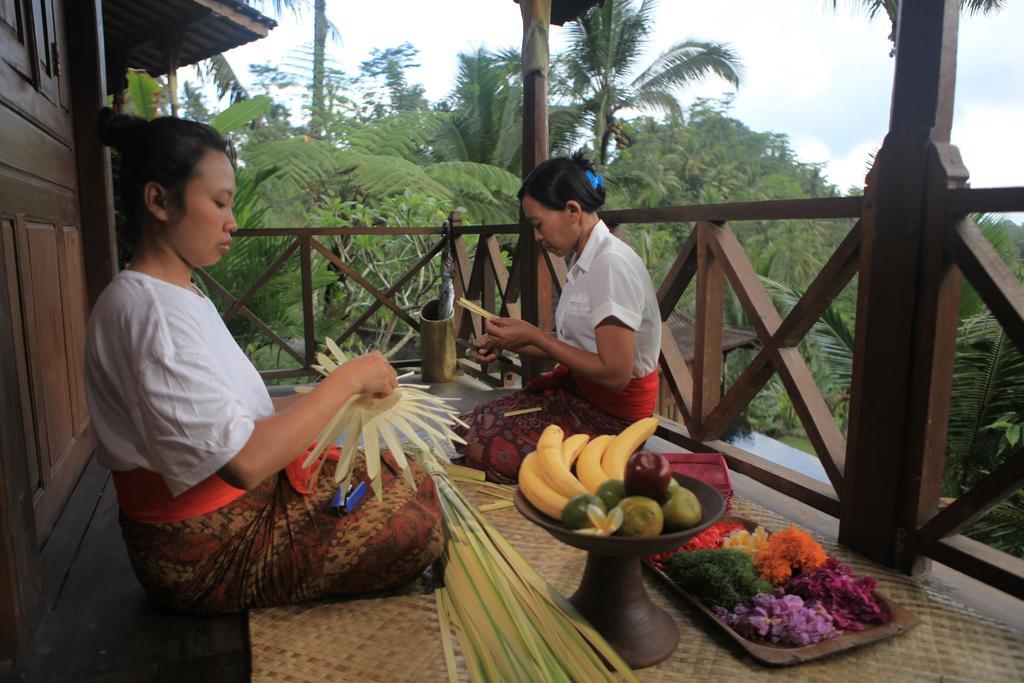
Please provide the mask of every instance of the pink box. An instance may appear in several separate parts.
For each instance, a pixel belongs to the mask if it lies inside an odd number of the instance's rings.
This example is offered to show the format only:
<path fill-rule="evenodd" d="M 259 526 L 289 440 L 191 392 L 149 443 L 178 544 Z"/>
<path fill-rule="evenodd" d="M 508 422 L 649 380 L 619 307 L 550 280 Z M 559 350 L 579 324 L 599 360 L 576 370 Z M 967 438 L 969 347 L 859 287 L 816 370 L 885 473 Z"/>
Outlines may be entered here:
<path fill-rule="evenodd" d="M 709 484 L 721 493 L 725 499 L 727 509 L 731 504 L 733 489 L 730 474 L 723 456 L 719 453 L 680 453 L 662 453 L 668 459 L 672 471 L 690 476 Z"/>

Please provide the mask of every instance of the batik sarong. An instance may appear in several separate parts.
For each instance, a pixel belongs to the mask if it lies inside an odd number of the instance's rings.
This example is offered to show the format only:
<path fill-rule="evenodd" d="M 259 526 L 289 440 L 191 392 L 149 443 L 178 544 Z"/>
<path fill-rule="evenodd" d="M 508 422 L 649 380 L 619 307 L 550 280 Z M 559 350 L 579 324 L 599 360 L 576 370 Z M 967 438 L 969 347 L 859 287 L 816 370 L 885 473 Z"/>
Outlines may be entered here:
<path fill-rule="evenodd" d="M 416 489 L 402 479 L 389 454 L 383 454 L 387 466 L 382 467 L 384 497 L 379 501 L 371 492 L 352 515 L 335 515 L 328 505 L 336 486 L 333 482 L 334 462 L 326 462 L 314 490 L 306 496 L 294 490 L 283 470 L 230 504 L 205 515 L 173 523 L 145 524 L 121 515 L 122 532 L 136 576 L 155 601 L 172 610 L 196 614 L 230 613 L 249 608 L 297 603 L 325 597 L 363 594 L 398 586 L 414 579 L 440 555 L 443 546 L 439 502 L 433 481 L 417 463 L 410 461 Z M 365 476 L 365 466 L 361 458 L 353 464 L 353 482 Z"/>

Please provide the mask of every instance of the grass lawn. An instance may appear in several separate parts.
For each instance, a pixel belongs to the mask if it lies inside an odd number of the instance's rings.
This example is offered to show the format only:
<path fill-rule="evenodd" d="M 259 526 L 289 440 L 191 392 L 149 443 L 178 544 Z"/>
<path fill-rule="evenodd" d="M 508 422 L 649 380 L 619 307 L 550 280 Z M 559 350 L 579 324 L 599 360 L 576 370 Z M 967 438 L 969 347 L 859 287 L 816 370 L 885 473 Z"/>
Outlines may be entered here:
<path fill-rule="evenodd" d="M 777 439 L 780 441 L 794 448 L 816 456 L 814 449 L 810 441 L 805 436 L 788 435 Z"/>

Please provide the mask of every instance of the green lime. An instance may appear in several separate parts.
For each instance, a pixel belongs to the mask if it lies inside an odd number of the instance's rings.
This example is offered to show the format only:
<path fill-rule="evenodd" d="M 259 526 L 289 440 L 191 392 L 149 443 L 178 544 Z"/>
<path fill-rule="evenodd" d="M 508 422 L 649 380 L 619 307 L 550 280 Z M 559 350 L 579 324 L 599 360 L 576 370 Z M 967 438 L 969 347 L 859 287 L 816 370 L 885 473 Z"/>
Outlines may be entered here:
<path fill-rule="evenodd" d="M 662 506 L 665 527 L 672 531 L 690 528 L 700 524 L 702 517 L 702 507 L 697 497 L 687 488 L 679 487 Z"/>
<path fill-rule="evenodd" d="M 604 512 L 608 511 L 603 499 L 591 494 L 579 494 L 570 499 L 563 509 L 561 519 L 566 526 L 572 529 L 583 529 L 592 526 L 587 513 L 587 507 L 594 504 Z"/>
<path fill-rule="evenodd" d="M 608 510 L 610 510 L 617 506 L 626 495 L 624 480 L 618 479 L 608 479 L 597 488 L 596 495 L 603 500 Z"/>
<path fill-rule="evenodd" d="M 662 532 L 664 523 L 663 511 L 658 502 L 650 498 L 642 496 L 630 496 L 620 501 L 619 506 L 623 513 L 624 518 L 618 534 L 625 536 L 657 536 Z"/>

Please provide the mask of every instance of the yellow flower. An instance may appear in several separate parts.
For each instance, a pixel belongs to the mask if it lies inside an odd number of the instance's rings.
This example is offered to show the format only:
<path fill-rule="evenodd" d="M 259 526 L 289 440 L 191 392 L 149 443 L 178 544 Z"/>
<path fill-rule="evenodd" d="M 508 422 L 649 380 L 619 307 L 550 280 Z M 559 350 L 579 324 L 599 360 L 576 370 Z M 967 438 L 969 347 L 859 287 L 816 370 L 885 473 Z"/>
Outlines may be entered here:
<path fill-rule="evenodd" d="M 734 530 L 726 537 L 723 543 L 723 549 L 733 549 L 740 550 L 752 556 L 757 554 L 768 542 L 768 535 L 764 527 L 758 526 L 752 534 L 746 530 Z"/>

